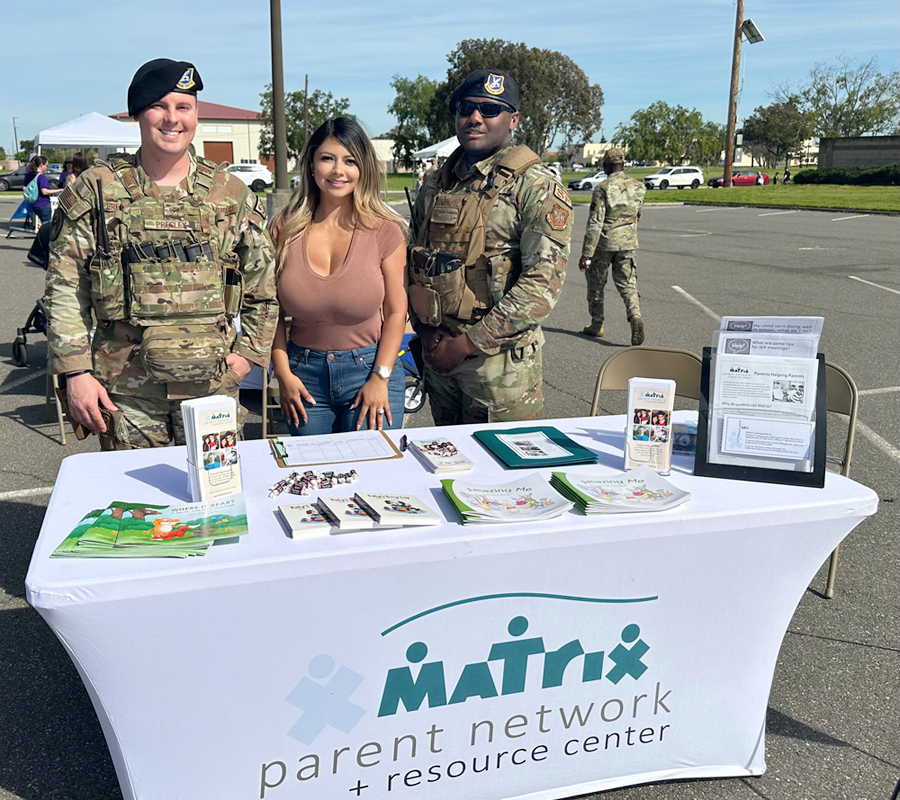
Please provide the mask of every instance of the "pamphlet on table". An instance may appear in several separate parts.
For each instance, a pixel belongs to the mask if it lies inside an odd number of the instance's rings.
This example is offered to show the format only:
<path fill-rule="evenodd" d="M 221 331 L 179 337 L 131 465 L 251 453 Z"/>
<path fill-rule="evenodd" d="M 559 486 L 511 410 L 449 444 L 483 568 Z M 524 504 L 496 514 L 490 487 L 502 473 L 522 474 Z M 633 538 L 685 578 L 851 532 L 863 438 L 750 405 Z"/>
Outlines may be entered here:
<path fill-rule="evenodd" d="M 164 505 L 135 502 L 114 501 L 107 506 L 89 511 L 50 557 L 100 557 L 104 558 L 139 557 L 185 557 L 191 555 L 204 555 L 211 544 L 218 540 L 229 539 L 246 534 L 248 530 L 243 494 L 205 502 Z"/>
<path fill-rule="evenodd" d="M 610 476 L 588 475 L 553 471 L 550 484 L 571 500 L 586 514 L 624 513 L 662 511 L 682 504 L 690 498 L 690 493 L 679 489 L 648 466 L 644 465 L 623 474 Z"/>
<path fill-rule="evenodd" d="M 187 449 L 188 490 L 192 500 L 196 502 L 228 496 L 242 491 L 240 465 L 237 444 L 238 421 L 236 401 L 232 398 L 222 394 L 182 401 L 181 406 Z"/>
<path fill-rule="evenodd" d="M 556 428 L 551 426 L 531 426 L 514 429 L 482 430 L 474 432 L 473 436 L 506 465 L 509 469 L 519 469 L 562 466 L 577 464 L 595 464 L 598 460 L 596 453 L 575 442 Z"/>
<path fill-rule="evenodd" d="M 628 413 L 625 436 L 625 455 L 624 466 L 626 470 L 646 465 L 660 474 L 669 474 L 671 467 L 672 443 L 672 417 L 676 387 L 675 380 L 634 377 L 628 381 Z"/>
<path fill-rule="evenodd" d="M 561 495 L 539 474 L 535 473 L 505 484 L 477 484 L 455 479 L 445 479 L 441 481 L 444 493 L 450 501 L 463 524 L 476 523 L 506 523 L 553 518 L 570 510 L 575 504 Z"/>

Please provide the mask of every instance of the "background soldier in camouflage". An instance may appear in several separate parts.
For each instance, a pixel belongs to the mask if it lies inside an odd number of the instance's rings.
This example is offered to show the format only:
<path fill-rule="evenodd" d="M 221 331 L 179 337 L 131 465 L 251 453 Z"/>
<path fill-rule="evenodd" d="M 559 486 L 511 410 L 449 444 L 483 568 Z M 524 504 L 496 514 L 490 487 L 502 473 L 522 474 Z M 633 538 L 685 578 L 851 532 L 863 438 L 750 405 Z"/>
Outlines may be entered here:
<path fill-rule="evenodd" d="M 450 110 L 455 114 L 457 136 L 461 145 L 440 169 L 426 178 L 413 212 L 413 226 L 419 246 L 456 253 L 464 262 L 466 298 L 455 309 L 442 306 L 439 313 L 422 298 L 430 295 L 417 282 L 417 271 L 410 264 L 410 314 L 423 346 L 426 385 L 434 420 L 439 425 L 537 418 L 543 406 L 541 362 L 542 333 L 540 325 L 555 305 L 565 278 L 572 222 L 572 204 L 567 194 L 529 148 L 512 146 L 512 135 L 518 123 L 518 89 L 512 77 L 499 69 L 474 71 L 451 95 Z M 481 197 L 480 211 L 471 210 Z"/>
<path fill-rule="evenodd" d="M 273 255 L 261 203 L 240 180 L 188 151 L 198 123 L 196 93 L 203 83 L 192 64 L 157 58 L 139 69 L 128 91 L 128 111 L 140 124 L 142 143 L 140 152 L 85 171 L 62 195 L 52 226 L 51 257 L 47 283 L 49 369 L 66 376 L 68 413 L 72 420 L 100 436 L 102 449 L 125 449 L 185 442 L 179 401 L 221 392 L 237 399 L 240 383 L 255 363 L 267 367 L 277 316 Z M 237 338 L 233 316 L 239 312 L 242 335 Z M 96 187 L 102 185 L 102 204 Z"/>
<path fill-rule="evenodd" d="M 598 185 L 593 193 L 579 268 L 587 271 L 587 298 L 591 324 L 583 329 L 583 333 L 596 337 L 603 336 L 604 308 L 604 292 L 608 273 L 611 265 L 615 285 L 624 301 L 632 332 L 631 345 L 640 345 L 644 340 L 644 328 L 640 308 L 634 257 L 638 248 L 637 227 L 646 190 L 642 183 L 624 174 L 624 151 L 618 148 L 610 148 L 603 156 L 603 168 L 609 177 Z"/>

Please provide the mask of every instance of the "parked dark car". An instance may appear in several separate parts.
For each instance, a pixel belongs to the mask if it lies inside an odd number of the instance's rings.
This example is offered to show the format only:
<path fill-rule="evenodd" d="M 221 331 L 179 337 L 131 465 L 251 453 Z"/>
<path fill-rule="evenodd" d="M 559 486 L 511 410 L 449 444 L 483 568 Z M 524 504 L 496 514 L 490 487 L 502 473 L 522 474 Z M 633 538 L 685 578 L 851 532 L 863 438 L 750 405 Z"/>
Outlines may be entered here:
<path fill-rule="evenodd" d="M 23 189 L 26 175 L 27 165 L 22 165 L 14 171 L 0 174 L 0 192 Z M 51 188 L 59 188 L 59 178 L 62 176 L 60 172 L 49 168 L 45 173 L 49 181 Z"/>
<path fill-rule="evenodd" d="M 738 186 L 769 185 L 769 176 L 754 170 L 740 170 L 734 172 L 732 176 L 732 186 Z M 708 180 L 708 186 L 712 188 L 719 188 L 723 186 L 724 180 L 724 175 Z"/>

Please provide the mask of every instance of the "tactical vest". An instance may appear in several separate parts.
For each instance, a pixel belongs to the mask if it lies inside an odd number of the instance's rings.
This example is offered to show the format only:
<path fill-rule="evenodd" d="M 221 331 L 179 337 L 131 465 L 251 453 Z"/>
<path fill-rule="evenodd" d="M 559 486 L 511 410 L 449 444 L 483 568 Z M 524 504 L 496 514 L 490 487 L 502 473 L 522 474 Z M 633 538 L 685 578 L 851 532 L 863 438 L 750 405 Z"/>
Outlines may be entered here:
<path fill-rule="evenodd" d="M 438 173 L 437 184 L 439 190 L 421 226 L 415 247 L 410 248 L 408 263 L 410 302 L 416 314 L 424 324 L 435 326 L 443 325 L 456 334 L 477 322 L 495 303 L 489 292 L 491 259 L 498 252 L 486 249 L 486 223 L 499 195 L 531 166 L 540 163 L 539 157 L 525 145 L 519 145 L 510 149 L 494 167 L 489 175 L 470 184 L 465 192 L 453 193 L 448 191 L 457 180 L 452 172 L 461 154 L 447 161 Z"/>
<path fill-rule="evenodd" d="M 93 306 L 100 322 L 122 321 L 144 328 L 140 351 L 148 375 L 155 381 L 172 382 L 211 380 L 223 374 L 229 349 L 228 330 L 241 305 L 241 277 L 236 253 L 220 254 L 217 221 L 238 210 L 212 204 L 206 199 L 216 179 L 216 166 L 203 159 L 196 159 L 193 194 L 173 200 L 158 199 L 143 193 L 133 156 L 111 158 L 107 166 L 129 198 L 95 198 L 94 207 L 98 216 L 96 231 L 96 251 L 89 263 Z"/>

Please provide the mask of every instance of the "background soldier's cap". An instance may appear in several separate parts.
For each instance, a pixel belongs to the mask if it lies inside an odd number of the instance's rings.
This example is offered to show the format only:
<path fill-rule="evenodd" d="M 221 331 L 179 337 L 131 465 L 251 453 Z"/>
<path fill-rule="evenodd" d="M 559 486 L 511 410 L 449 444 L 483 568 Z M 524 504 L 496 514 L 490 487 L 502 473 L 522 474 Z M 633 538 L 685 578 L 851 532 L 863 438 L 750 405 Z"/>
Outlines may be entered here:
<path fill-rule="evenodd" d="M 603 162 L 613 164 L 620 163 L 624 163 L 625 159 L 625 153 L 623 149 L 615 147 L 611 147 L 603 154 Z"/>
<path fill-rule="evenodd" d="M 513 110 L 517 110 L 519 97 L 517 84 L 510 74 L 502 70 L 496 69 L 485 69 L 472 72 L 452 94 L 449 102 L 450 114 L 455 114 L 458 101 L 467 97 L 482 97 L 500 101 L 510 106 Z"/>
<path fill-rule="evenodd" d="M 133 116 L 171 92 L 177 92 L 194 95 L 203 88 L 203 82 L 194 65 L 188 62 L 161 58 L 147 62 L 136 71 L 128 90 L 128 115 Z"/>

